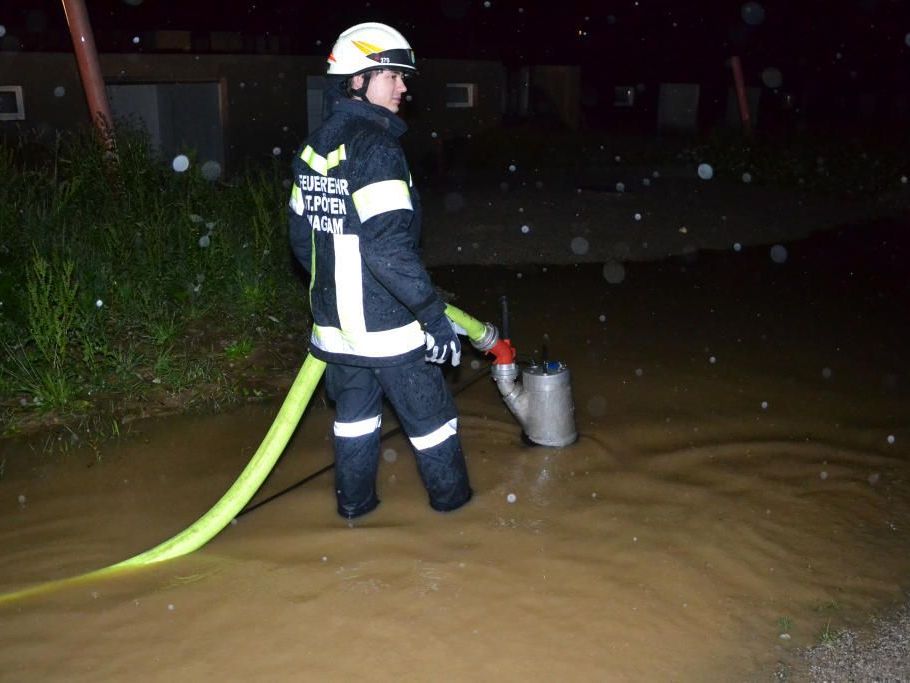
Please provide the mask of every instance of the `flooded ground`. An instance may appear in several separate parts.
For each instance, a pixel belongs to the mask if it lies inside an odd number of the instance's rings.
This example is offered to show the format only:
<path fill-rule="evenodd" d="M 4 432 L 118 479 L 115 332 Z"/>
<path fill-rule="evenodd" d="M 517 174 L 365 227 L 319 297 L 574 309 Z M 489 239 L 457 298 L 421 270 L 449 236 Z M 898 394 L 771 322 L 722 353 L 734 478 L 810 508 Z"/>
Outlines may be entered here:
<path fill-rule="evenodd" d="M 397 432 L 385 440 L 380 482 L 381 507 L 351 528 L 334 513 L 331 471 L 255 510 L 190 556 L 131 573 L 71 586 L 0 607 L 0 680 L 81 681 L 152 680 L 520 680 L 697 681 L 768 680 L 798 649 L 823 642 L 843 628 L 859 628 L 905 601 L 910 579 L 910 385 L 906 226 L 890 224 L 825 233 L 770 254 L 769 246 L 630 264 L 620 273 L 602 266 L 462 267 L 438 271 L 438 285 L 457 294 L 456 304 L 477 317 L 497 321 L 500 294 L 511 298 L 511 336 L 521 356 L 564 360 L 571 366 L 579 441 L 566 449 L 528 447 L 489 379 L 470 383 L 484 363 L 469 352 L 452 375 L 476 498 L 463 510 L 444 516 L 429 509 L 405 439 Z M 277 404 L 259 404 L 228 415 L 143 421 L 99 453 L 74 451 L 63 462 L 28 452 L 41 444 L 3 443 L 5 470 L 0 486 L 0 593 L 106 566 L 154 545 L 193 522 L 223 493 L 248 460 L 275 414 Z M 318 393 L 280 463 L 255 501 L 281 490 L 329 463 L 332 412 Z M 383 429 L 396 426 L 389 411 Z"/>

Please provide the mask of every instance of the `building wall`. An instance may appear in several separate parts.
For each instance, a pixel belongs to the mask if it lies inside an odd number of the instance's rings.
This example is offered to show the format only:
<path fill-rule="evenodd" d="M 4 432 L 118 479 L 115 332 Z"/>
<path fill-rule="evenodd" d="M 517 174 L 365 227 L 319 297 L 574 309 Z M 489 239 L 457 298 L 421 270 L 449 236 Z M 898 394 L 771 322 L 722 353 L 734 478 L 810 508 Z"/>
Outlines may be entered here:
<path fill-rule="evenodd" d="M 105 54 L 99 57 L 106 84 L 175 83 L 215 83 L 219 84 L 224 142 L 224 161 L 229 172 L 247 163 L 268 160 L 277 148 L 281 158 L 287 158 L 307 135 L 307 76 L 324 74 L 325 58 L 275 55 Z M 502 117 L 505 70 L 499 63 L 450 60 L 425 60 L 420 63 L 421 74 L 411 81 L 412 99 L 401 112 L 412 130 L 406 138 L 409 146 L 435 145 L 435 141 L 460 137 L 498 125 Z M 51 142 L 56 132 L 75 128 L 88 123 L 88 112 L 74 55 L 66 53 L 0 53 L 0 85 L 22 85 L 26 120 L 20 122 L 0 121 L 0 135 L 16 138 L 21 135 L 34 135 Z M 477 84 L 475 107 L 467 109 L 446 108 L 446 83 L 450 82 Z"/>

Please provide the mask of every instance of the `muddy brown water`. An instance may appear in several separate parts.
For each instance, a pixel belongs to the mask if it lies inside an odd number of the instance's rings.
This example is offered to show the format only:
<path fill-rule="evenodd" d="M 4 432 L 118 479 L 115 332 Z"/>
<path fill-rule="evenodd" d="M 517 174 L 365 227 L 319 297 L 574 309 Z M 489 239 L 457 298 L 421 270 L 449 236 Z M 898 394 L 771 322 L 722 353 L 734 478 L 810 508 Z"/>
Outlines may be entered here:
<path fill-rule="evenodd" d="M 891 230 L 822 236 L 788 246 L 788 261 L 774 264 L 766 247 L 629 266 L 621 284 L 608 284 L 599 266 L 441 269 L 435 277 L 466 311 L 496 321 L 500 294 L 511 297 L 511 335 L 522 356 L 565 360 L 572 372 L 579 442 L 564 449 L 528 447 L 488 378 L 458 393 L 461 431 L 477 496 L 464 510 L 444 516 L 428 508 L 406 440 L 397 433 L 384 440 L 379 509 L 351 527 L 335 515 L 330 472 L 242 517 L 198 552 L 161 565 L 66 587 L 0 607 L 0 681 L 230 680 L 518 680 L 699 681 L 766 680 L 778 663 L 840 628 L 861 626 L 903 600 L 910 581 L 910 377 L 907 356 L 907 286 Z M 63 460 L 34 453 L 41 443 L 5 442 L 0 493 L 0 593 L 106 566 L 157 544 L 194 521 L 226 490 L 259 443 L 278 407 L 274 401 L 223 415 L 146 420 L 98 453 L 73 449 Z M 285 454 L 254 501 L 287 487 L 329 463 L 332 413 L 318 392 Z M 469 350 L 451 380 L 458 387 L 484 368 Z M 395 428 L 394 415 L 387 411 L 383 429 Z"/>

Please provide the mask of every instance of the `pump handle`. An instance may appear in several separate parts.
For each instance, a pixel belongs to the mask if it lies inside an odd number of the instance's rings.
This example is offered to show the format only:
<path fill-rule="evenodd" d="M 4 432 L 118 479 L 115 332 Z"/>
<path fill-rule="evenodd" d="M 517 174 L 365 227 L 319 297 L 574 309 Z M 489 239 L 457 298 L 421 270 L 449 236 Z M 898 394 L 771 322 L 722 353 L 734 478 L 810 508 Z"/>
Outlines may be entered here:
<path fill-rule="evenodd" d="M 509 316 L 508 301 L 507 296 L 503 295 L 500 297 L 501 313 L 501 335 L 503 339 L 510 339 L 509 328 Z"/>

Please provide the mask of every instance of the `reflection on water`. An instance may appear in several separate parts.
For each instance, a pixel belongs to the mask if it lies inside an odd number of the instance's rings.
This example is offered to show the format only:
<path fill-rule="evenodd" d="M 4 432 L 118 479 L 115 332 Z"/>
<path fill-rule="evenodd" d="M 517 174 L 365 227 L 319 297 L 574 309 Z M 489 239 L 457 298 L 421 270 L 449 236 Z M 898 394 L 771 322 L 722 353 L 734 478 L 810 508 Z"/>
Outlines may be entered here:
<path fill-rule="evenodd" d="M 900 599 L 910 576 L 910 490 L 906 286 L 873 233 L 849 259 L 834 236 L 789 245 L 786 264 L 774 263 L 765 248 L 656 264 L 631 264 L 621 285 L 605 281 L 602 265 L 514 270 L 441 272 L 438 284 L 459 294 L 458 305 L 481 318 L 497 316 L 499 294 L 511 296 L 511 335 L 521 356 L 565 360 L 571 368 L 580 440 L 563 450 L 527 447 L 491 382 L 476 382 L 457 396 L 476 499 L 460 512 L 443 516 L 430 510 L 402 435 L 387 438 L 380 473 L 381 508 L 353 528 L 335 516 L 330 472 L 244 516 L 206 547 L 189 557 L 0 608 L 0 679 L 5 680 L 373 680 L 765 680 L 778 661 L 835 629 L 859 626 Z M 25 444 L 4 444 L 7 474 L 0 484 L 0 591 L 104 566 L 158 543 L 195 519 L 228 487 L 266 431 L 276 406 L 260 404 L 227 416 L 149 421 L 125 442 L 110 445 L 97 465 L 93 453 L 23 467 Z M 316 402 L 259 498 L 282 489 L 329 463 L 331 411 Z M 468 380 L 474 371 L 466 361 L 452 383 Z"/>

